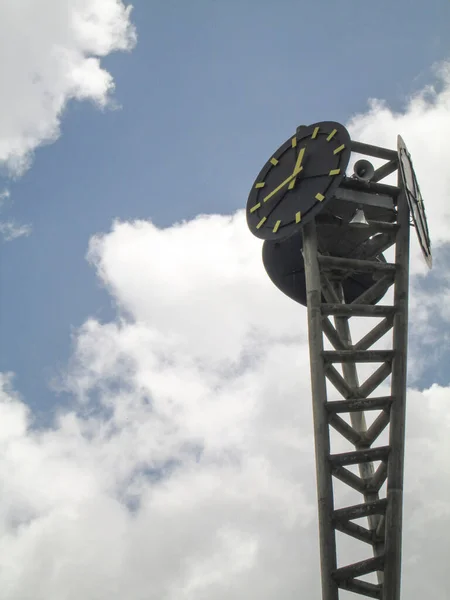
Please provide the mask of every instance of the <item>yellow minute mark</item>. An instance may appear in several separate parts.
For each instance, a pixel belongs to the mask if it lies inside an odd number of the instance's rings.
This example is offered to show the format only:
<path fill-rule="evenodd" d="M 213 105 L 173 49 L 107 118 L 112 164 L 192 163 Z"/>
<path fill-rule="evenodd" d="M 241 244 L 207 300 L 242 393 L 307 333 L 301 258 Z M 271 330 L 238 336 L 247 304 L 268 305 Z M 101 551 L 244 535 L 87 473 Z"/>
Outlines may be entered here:
<path fill-rule="evenodd" d="M 330 133 L 326 139 L 327 142 L 329 142 L 334 136 L 337 132 L 337 129 L 333 129 L 331 133 Z"/>
<path fill-rule="evenodd" d="M 273 233 L 277 233 L 278 230 L 281 224 L 281 220 L 277 220 L 273 228 Z"/>

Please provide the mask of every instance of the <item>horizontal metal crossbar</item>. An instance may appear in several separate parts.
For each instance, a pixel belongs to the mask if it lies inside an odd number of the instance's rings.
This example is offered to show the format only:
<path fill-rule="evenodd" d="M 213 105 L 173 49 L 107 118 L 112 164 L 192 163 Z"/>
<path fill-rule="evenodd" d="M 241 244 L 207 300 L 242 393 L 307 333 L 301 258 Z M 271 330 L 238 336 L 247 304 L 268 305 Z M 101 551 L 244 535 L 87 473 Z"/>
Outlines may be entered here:
<path fill-rule="evenodd" d="M 383 397 L 363 398 L 359 398 L 347 400 L 331 401 L 326 404 L 327 409 L 331 412 L 340 413 L 373 410 L 388 410 L 394 400 L 392 396 L 381 396 Z"/>
<path fill-rule="evenodd" d="M 351 579 L 349 580 L 344 580 L 338 584 L 340 588 L 349 591 L 372 598 L 381 600 L 382 596 L 382 586 L 378 584 L 374 584 L 367 582 L 355 579 Z"/>
<path fill-rule="evenodd" d="M 396 267 L 395 263 L 388 263 L 372 260 L 367 260 L 355 258 L 347 258 L 319 255 L 318 259 L 321 266 L 326 270 L 333 269 L 348 271 L 371 272 L 376 271 L 388 273 L 395 273 Z"/>
<path fill-rule="evenodd" d="M 341 363 L 348 362 L 363 363 L 384 362 L 392 360 L 394 357 L 394 351 L 390 350 L 365 350 L 361 351 L 353 350 L 339 350 L 337 351 L 323 351 L 322 355 L 325 361 L 334 363 L 338 362 Z"/>
<path fill-rule="evenodd" d="M 381 460 L 382 461 L 387 460 L 389 454 L 390 448 L 389 446 L 382 446 L 384 447 L 372 448 L 364 450 L 359 450 L 331 455 L 329 456 L 330 463 L 334 466 L 342 466 L 354 464 L 358 464 Z"/>
<path fill-rule="evenodd" d="M 379 556 L 363 560 L 344 567 L 338 568 L 332 575 L 336 581 L 348 580 L 362 575 L 366 575 L 383 569 L 384 565 L 384 555 Z"/>
<path fill-rule="evenodd" d="M 351 506 L 339 509 L 333 511 L 333 520 L 338 521 L 342 521 L 364 517 L 375 514 L 384 515 L 386 511 L 387 503 L 387 499 L 380 499 L 375 501 Z"/>
<path fill-rule="evenodd" d="M 342 180 L 340 187 L 342 189 L 348 189 L 358 191 L 371 193 L 376 194 L 380 194 L 389 196 L 395 199 L 399 194 L 399 188 L 392 186 L 380 183 L 373 183 L 361 181 L 357 179 L 347 177 Z"/>
<path fill-rule="evenodd" d="M 384 316 L 389 316 L 394 314 L 396 310 L 394 306 L 383 305 L 345 304 L 335 304 L 323 303 L 321 306 L 322 314 L 326 315 L 345 316 L 349 317 L 356 316 L 371 316 L 375 317 Z"/>
<path fill-rule="evenodd" d="M 352 152 L 358 153 L 382 159 L 392 161 L 398 160 L 398 153 L 394 150 L 389 149 L 365 143 L 352 140 L 351 144 L 351 148 Z"/>
<path fill-rule="evenodd" d="M 368 223 L 369 223 L 368 232 L 369 234 L 381 232 L 392 232 L 394 233 L 398 231 L 399 227 L 397 223 L 392 223 L 383 221 L 369 220 Z"/>

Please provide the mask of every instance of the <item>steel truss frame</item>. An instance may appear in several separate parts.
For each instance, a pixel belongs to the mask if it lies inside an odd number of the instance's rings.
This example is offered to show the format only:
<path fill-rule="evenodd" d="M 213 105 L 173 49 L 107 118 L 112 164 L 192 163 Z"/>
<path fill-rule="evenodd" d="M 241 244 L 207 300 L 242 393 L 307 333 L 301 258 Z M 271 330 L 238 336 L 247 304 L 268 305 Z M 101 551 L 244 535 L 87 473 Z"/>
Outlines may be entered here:
<path fill-rule="evenodd" d="M 395 223 L 369 222 L 372 231 L 385 233 L 382 250 L 395 245 L 395 263 L 374 262 L 373 258 L 346 258 L 319 255 L 316 224 L 313 220 L 304 226 L 303 251 L 305 267 L 315 445 L 322 589 L 322 600 L 339 600 L 341 590 L 348 590 L 362 596 L 384 600 L 400 600 L 402 519 L 408 319 L 409 242 L 410 223 L 408 207 L 401 179 L 398 174 L 398 186 L 366 185 L 365 193 L 379 193 L 388 188 L 396 196 L 397 218 Z M 333 282 L 333 273 L 349 274 L 355 270 L 376 274 L 373 286 L 349 305 L 344 302 L 342 287 Z M 337 561 L 336 530 L 361 542 L 361 562 L 338 567 Z M 375 182 L 395 171 L 397 164 L 393 151 L 353 142 L 355 151 L 390 160 L 375 172 Z M 335 509 L 333 482 L 335 478 L 362 494 L 361 504 Z M 352 317 L 382 317 L 381 321 L 357 343 L 352 343 L 349 321 Z M 354 445 L 354 451 L 336 454 L 331 454 L 330 427 Z M 379 362 L 381 366 L 361 385 L 358 379 L 357 364 Z M 387 284 L 394 286 L 394 301 L 392 305 L 370 304 Z M 387 350 L 371 349 L 373 345 L 392 329 L 392 347 Z M 391 394 L 387 396 L 372 396 L 373 391 L 391 376 Z M 341 400 L 327 401 L 327 379 L 342 396 Z M 369 428 L 366 423 L 365 411 L 381 410 Z M 389 445 L 377 446 L 377 438 L 387 428 L 389 435 Z M 377 573 L 377 585 L 359 578 L 370 573 Z M 352 521 L 361 517 L 367 517 L 368 529 Z M 359 476 L 347 469 L 348 465 L 359 465 Z M 324 333 L 334 350 L 324 350 Z M 351 425 L 341 417 L 341 413 L 349 413 Z M 381 488 L 386 481 L 385 497 L 381 497 Z M 372 546 L 372 556 L 367 557 L 367 546 Z M 372 461 L 382 461 L 376 470 Z M 343 374 L 335 367 L 341 365 Z"/>

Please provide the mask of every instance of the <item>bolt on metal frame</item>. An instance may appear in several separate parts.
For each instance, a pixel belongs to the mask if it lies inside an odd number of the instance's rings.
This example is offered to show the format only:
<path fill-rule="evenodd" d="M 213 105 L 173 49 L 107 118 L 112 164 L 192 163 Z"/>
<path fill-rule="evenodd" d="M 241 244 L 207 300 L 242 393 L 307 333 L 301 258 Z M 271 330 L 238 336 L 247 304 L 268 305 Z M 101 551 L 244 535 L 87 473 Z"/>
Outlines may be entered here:
<path fill-rule="evenodd" d="M 410 223 L 408 206 L 399 172 L 396 187 L 376 183 L 399 168 L 394 151 L 352 141 L 352 151 L 389 160 L 375 172 L 370 184 L 364 186 L 364 194 L 388 193 L 396 197 L 397 217 L 395 223 L 369 222 L 371 233 L 388 232 L 388 240 L 378 252 L 395 245 L 395 263 L 374 262 L 373 257 L 347 258 L 321 255 L 318 250 L 317 232 L 315 220 L 304 225 L 303 252 L 305 267 L 316 465 L 322 593 L 322 600 L 339 600 L 341 590 L 348 590 L 364 597 L 385 600 L 400 600 L 402 521 L 408 324 L 409 236 Z M 350 304 L 345 303 L 341 285 L 335 283 L 330 275 L 339 272 L 345 276 L 356 271 L 376 274 L 373 286 Z M 361 561 L 337 567 L 336 530 L 361 542 Z M 361 504 L 336 509 L 334 505 L 334 478 L 361 493 Z M 356 343 L 352 343 L 349 320 L 353 317 L 362 317 L 366 320 L 381 317 L 381 321 Z M 354 445 L 354 451 L 335 454 L 331 452 L 330 427 Z M 381 289 L 390 284 L 394 289 L 394 300 L 392 305 L 371 304 Z M 358 379 L 357 364 L 381 364 L 361 385 Z M 392 329 L 392 348 L 386 350 L 371 349 L 373 345 Z M 390 376 L 391 392 L 389 396 L 372 396 L 373 392 Z M 327 379 L 342 396 L 341 400 L 327 401 Z M 345 188 L 352 189 L 356 203 L 361 182 L 346 180 Z M 380 410 L 378 417 L 367 427 L 365 411 Z M 389 435 L 389 445 L 377 445 L 378 436 L 386 429 Z M 374 584 L 359 578 L 371 573 L 376 574 L 378 583 Z M 367 516 L 368 528 L 352 521 Z M 324 333 L 334 350 L 324 350 Z M 347 469 L 348 465 L 358 465 L 359 476 Z M 350 414 L 350 424 L 341 417 L 342 412 Z M 385 496 L 381 498 L 381 487 L 387 482 Z M 336 364 L 342 366 L 342 376 L 337 368 Z M 373 461 L 381 461 L 376 470 Z"/>

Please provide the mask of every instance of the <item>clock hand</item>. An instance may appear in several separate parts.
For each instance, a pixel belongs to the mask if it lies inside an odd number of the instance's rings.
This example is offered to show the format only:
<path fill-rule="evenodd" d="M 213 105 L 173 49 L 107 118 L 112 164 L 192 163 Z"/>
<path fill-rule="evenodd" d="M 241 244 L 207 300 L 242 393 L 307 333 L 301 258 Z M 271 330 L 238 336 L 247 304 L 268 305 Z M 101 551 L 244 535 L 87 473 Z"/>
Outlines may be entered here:
<path fill-rule="evenodd" d="M 273 196 L 281 189 L 295 178 L 302 169 L 302 167 L 299 168 L 299 169 L 287 178 L 263 199 L 263 202 L 266 202 Z"/>
<path fill-rule="evenodd" d="M 293 174 L 294 178 L 291 181 L 288 189 L 291 190 L 293 189 L 296 183 L 296 176 L 302 169 L 301 163 L 302 163 L 306 148 L 307 147 L 302 147 L 299 151 L 296 163 L 294 169 Z"/>
<path fill-rule="evenodd" d="M 323 173 L 316 173 L 311 175 L 305 174 L 302 177 L 302 182 L 306 179 L 318 178 L 329 177 L 333 175 L 339 173 L 333 173 L 333 170 Z M 287 192 L 287 191 L 292 190 L 293 186 L 292 183 L 296 180 L 293 178 L 286 191 L 280 198 L 272 208 L 268 214 L 267 217 L 271 215 L 280 203 L 281 203 Z M 302 165 L 296 173 L 295 169 L 291 177 L 296 176 L 301 172 L 302 172 L 304 167 Z M 285 180 L 284 184 L 286 184 L 287 180 Z"/>
<path fill-rule="evenodd" d="M 301 170 L 301 166 L 303 158 L 305 153 L 306 147 L 304 147 L 300 149 L 294 169 L 293 174 L 294 175 L 296 175 Z"/>
<path fill-rule="evenodd" d="M 303 171 L 303 167 L 299 166 L 297 170 L 294 169 L 294 171 L 291 177 L 294 177 L 289 185 L 287 190 L 284 191 L 284 192 L 268 213 L 267 217 L 268 219 L 281 203 L 288 192 L 288 191 L 292 190 L 293 186 L 292 187 L 292 182 L 295 182 L 295 179 L 298 174 Z M 286 183 L 287 179 L 286 181 L 283 183 Z"/>

